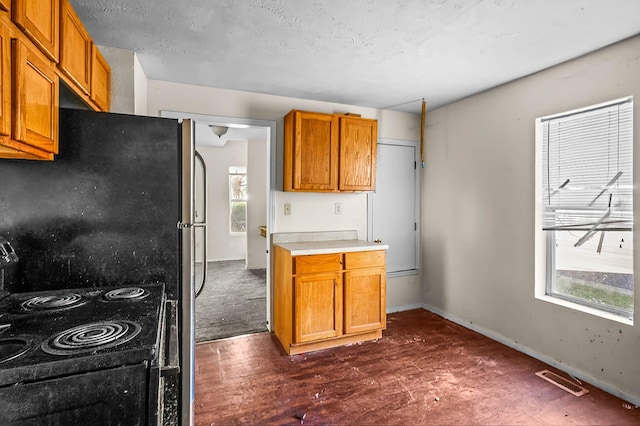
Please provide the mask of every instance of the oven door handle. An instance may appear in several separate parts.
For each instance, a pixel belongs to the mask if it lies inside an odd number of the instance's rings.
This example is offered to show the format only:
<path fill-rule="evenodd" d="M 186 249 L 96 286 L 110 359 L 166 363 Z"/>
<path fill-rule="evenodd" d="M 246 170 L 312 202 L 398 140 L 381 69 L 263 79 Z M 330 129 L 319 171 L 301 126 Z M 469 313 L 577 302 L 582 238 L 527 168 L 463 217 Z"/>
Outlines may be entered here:
<path fill-rule="evenodd" d="M 160 376 L 163 377 L 175 375 L 180 373 L 178 329 L 178 324 L 177 301 L 171 300 L 166 302 L 166 313 L 167 317 L 166 326 L 166 330 L 167 342 L 165 350 L 164 359 L 165 360 L 160 368 Z"/>

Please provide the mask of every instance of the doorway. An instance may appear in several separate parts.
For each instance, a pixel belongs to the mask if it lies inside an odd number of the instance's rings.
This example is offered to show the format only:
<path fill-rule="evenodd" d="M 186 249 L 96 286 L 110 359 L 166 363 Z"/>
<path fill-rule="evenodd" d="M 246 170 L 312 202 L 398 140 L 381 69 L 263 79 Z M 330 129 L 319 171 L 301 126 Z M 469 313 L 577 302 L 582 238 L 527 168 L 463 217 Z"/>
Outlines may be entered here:
<path fill-rule="evenodd" d="M 228 123 L 218 123 L 212 127 L 196 122 L 196 150 L 206 165 L 207 173 L 206 219 L 202 215 L 205 210 L 203 204 L 205 200 L 196 198 L 196 219 L 207 221 L 207 247 L 205 251 L 203 238 L 196 238 L 196 259 L 204 259 L 205 252 L 207 273 L 205 281 L 201 283 L 201 274 L 197 275 L 198 291 L 195 306 L 195 341 L 202 342 L 243 335 L 267 330 L 266 311 L 266 275 L 267 255 L 266 236 L 261 236 L 261 227 L 267 226 L 267 189 L 266 169 L 268 129 L 260 126 L 233 127 Z M 196 169 L 196 187 L 204 188 L 201 174 Z M 202 271 L 202 266 L 195 271 Z"/>
<path fill-rule="evenodd" d="M 202 233 L 196 233 L 195 248 L 197 262 L 195 270 L 196 292 L 204 285 L 195 302 L 195 342 L 208 341 L 269 330 L 270 306 L 270 234 L 267 230 L 272 229 L 273 217 L 272 210 L 275 182 L 275 168 L 272 163 L 275 158 L 275 122 L 257 120 L 162 111 L 161 116 L 175 118 L 192 118 L 195 122 L 195 138 L 196 148 L 206 167 L 206 197 L 200 196 L 195 198 L 196 220 L 208 222 L 206 243 Z M 204 188 L 200 165 L 196 161 L 196 188 Z M 205 266 L 207 274 L 203 281 Z"/>

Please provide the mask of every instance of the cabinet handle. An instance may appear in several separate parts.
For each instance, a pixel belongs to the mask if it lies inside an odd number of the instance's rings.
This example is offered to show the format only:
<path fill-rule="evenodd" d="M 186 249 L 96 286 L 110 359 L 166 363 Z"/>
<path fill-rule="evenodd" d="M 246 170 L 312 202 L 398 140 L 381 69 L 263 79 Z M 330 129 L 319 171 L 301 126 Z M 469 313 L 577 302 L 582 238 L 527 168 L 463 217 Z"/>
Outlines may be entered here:
<path fill-rule="evenodd" d="M 382 240 L 378 239 L 374 240 L 374 243 L 378 243 L 376 244 L 382 243 Z"/>

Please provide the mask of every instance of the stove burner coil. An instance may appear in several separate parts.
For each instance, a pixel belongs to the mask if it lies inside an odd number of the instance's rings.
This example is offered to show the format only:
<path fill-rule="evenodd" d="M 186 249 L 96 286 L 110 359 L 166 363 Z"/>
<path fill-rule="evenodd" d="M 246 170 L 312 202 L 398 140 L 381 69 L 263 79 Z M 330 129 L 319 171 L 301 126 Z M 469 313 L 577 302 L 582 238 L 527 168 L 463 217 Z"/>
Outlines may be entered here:
<path fill-rule="evenodd" d="M 121 344 L 128 342 L 139 334 L 141 330 L 141 326 L 135 322 L 120 320 L 115 321 L 106 321 L 86 324 L 68 329 L 52 337 L 43 343 L 41 347 L 44 352 L 53 355 L 71 355 L 90 352 L 114 347 Z"/>
<path fill-rule="evenodd" d="M 79 306 L 87 302 L 88 301 L 79 294 L 75 293 L 64 293 L 66 294 L 38 296 L 26 300 L 20 304 L 20 308 L 24 311 L 56 311 L 74 308 L 74 307 Z"/>
<path fill-rule="evenodd" d="M 139 287 L 125 287 L 123 288 L 115 289 L 105 293 L 104 298 L 107 300 L 137 300 L 142 299 L 146 297 L 150 294 L 149 291 Z"/>
<path fill-rule="evenodd" d="M 24 337 L 11 337 L 9 338 L 4 338 L 0 339 L 0 363 L 10 361 L 17 358 L 21 356 L 27 352 L 34 346 L 33 339 Z"/>

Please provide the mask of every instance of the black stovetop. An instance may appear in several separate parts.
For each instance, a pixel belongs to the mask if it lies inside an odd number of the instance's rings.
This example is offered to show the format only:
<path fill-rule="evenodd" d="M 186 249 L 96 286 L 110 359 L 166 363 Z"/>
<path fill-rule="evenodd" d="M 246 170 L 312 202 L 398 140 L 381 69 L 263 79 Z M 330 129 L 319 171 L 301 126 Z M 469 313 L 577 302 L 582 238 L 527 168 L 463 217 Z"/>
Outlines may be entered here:
<path fill-rule="evenodd" d="M 93 289 L 72 289 L 12 294 L 0 300 L 0 386 L 33 381 L 139 363 L 153 363 L 156 359 L 160 329 L 159 324 L 163 315 L 165 296 L 163 284 Z M 121 339 L 109 340 L 112 335 L 118 335 Z"/>

